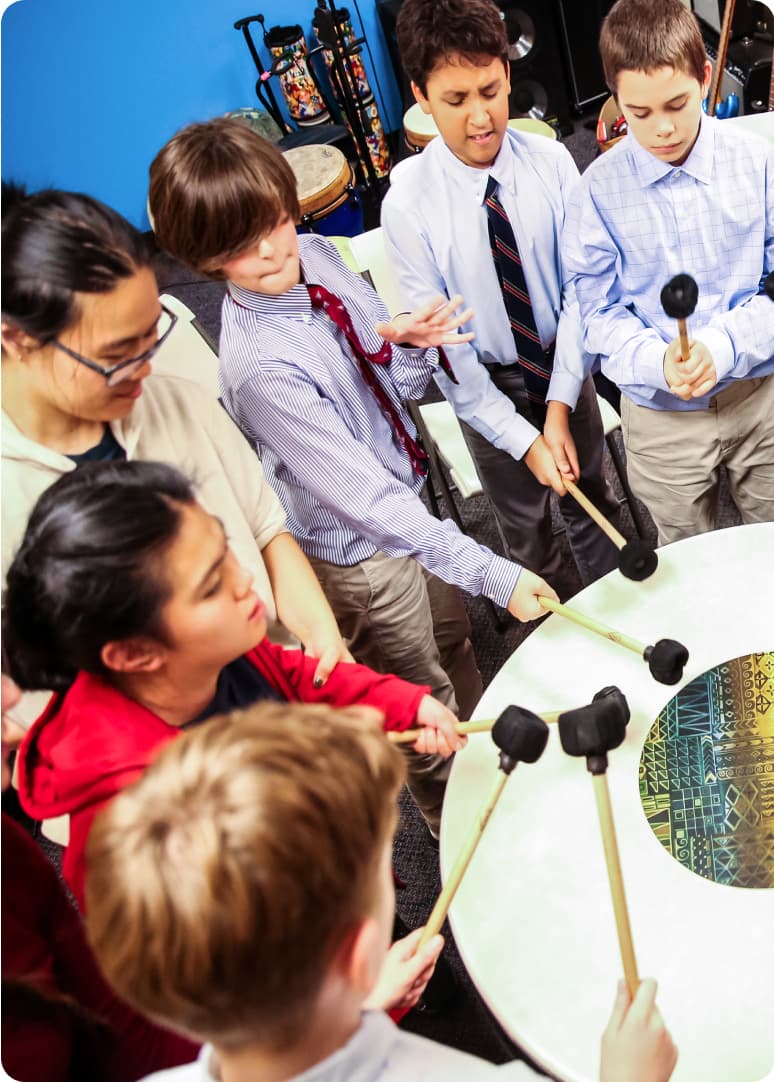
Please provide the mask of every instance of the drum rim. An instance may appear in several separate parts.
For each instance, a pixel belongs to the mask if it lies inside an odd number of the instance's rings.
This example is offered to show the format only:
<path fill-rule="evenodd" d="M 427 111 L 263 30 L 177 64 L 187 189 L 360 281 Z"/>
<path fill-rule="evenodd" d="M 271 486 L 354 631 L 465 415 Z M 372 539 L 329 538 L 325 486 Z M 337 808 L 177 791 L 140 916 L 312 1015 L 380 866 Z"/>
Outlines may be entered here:
<path fill-rule="evenodd" d="M 294 148 L 282 153 L 287 159 L 291 154 L 299 158 L 298 151 L 307 152 L 318 148 L 341 156 L 341 164 L 338 173 L 324 187 L 309 194 L 302 199 L 299 192 L 299 203 L 301 220 L 314 221 L 335 210 L 345 202 L 354 186 L 354 173 L 351 165 L 344 154 L 336 147 L 312 144 L 311 146 Z M 298 178 L 294 170 L 294 174 L 298 185 Z M 289 162 L 292 169 L 292 157 Z"/>

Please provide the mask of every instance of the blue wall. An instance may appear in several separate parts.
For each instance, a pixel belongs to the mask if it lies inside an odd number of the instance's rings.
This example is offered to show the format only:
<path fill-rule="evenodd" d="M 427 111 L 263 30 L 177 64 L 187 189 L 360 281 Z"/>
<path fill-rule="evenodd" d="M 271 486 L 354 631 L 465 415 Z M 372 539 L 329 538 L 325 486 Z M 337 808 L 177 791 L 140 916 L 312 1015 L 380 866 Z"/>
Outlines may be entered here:
<path fill-rule="evenodd" d="M 2 177 L 23 182 L 32 190 L 45 186 L 85 191 L 109 203 L 142 228 L 148 228 L 145 207 L 148 165 L 161 145 L 183 125 L 255 103 L 255 69 L 241 34 L 232 28 L 234 20 L 261 11 L 269 25 L 300 23 L 309 42 L 315 0 L 134 0 L 119 5 L 112 0 L 18 0 L 4 12 L 2 23 Z M 399 98 L 374 0 L 358 0 L 364 28 L 376 67 L 376 74 L 365 55 L 367 69 L 387 131 L 399 127 L 402 118 Z M 378 78 L 386 100 L 381 102 L 373 74 Z M 349 6 L 357 34 L 359 26 L 352 1 Z M 282 98 L 277 80 L 273 81 L 276 95 Z"/>

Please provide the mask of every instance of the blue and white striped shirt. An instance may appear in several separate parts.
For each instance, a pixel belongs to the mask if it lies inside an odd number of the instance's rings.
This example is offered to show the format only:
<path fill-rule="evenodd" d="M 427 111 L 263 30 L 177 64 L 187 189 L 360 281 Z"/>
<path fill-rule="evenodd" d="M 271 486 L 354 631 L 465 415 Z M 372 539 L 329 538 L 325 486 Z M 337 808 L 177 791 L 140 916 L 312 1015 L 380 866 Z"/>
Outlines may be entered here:
<path fill-rule="evenodd" d="M 630 135 L 587 168 L 572 196 L 563 238 L 563 262 L 579 302 L 587 350 L 601 355 L 603 372 L 635 403 L 655 409 L 690 410 L 706 409 L 710 399 L 735 379 L 763 376 L 774 372 L 774 304 L 760 293 L 762 278 L 774 268 L 774 145 L 721 121 L 702 117 L 699 136 L 687 160 L 678 167 L 657 160 Z M 660 302 L 660 291 L 672 276 L 687 272 L 698 282 L 699 298 L 695 313 L 688 321 L 689 336 L 705 343 L 713 356 L 719 383 L 708 396 L 685 402 L 670 392 L 662 371 L 665 346 L 678 335 L 676 321 L 666 316 Z"/>
<path fill-rule="evenodd" d="M 410 556 L 439 577 L 475 595 L 483 594 L 506 606 L 521 569 L 460 532 L 451 520 L 437 520 L 428 512 L 418 495 L 423 485 L 363 377 L 343 335 L 321 309 L 313 309 L 305 284 L 294 287 L 281 296 L 260 295 L 231 284 L 223 304 L 220 347 L 220 384 L 225 408 L 260 453 L 266 475 L 286 509 L 288 527 L 306 554 L 342 566 L 351 566 L 382 551 L 392 556 Z M 373 329 L 376 322 L 390 319 L 385 306 L 369 285 L 346 267 L 333 246 L 321 236 L 300 236 L 299 247 L 304 282 L 322 284 L 343 300 L 365 351 L 375 353 L 384 342 Z M 416 431 L 402 401 L 421 397 L 438 364 L 437 350 L 405 350 L 394 347 L 389 365 L 374 365 L 374 372 L 412 435 Z"/>

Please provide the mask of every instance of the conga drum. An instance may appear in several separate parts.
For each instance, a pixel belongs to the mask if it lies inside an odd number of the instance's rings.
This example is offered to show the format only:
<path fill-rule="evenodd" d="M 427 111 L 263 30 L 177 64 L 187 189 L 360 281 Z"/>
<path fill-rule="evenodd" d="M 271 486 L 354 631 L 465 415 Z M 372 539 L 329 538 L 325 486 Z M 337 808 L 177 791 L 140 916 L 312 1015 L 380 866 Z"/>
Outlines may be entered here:
<path fill-rule="evenodd" d="M 335 147 L 326 145 L 312 145 L 286 150 L 284 155 L 296 178 L 301 215 L 299 231 L 319 233 L 330 236 L 355 236 L 363 231 L 363 214 L 355 192 L 353 171 L 344 154 Z"/>

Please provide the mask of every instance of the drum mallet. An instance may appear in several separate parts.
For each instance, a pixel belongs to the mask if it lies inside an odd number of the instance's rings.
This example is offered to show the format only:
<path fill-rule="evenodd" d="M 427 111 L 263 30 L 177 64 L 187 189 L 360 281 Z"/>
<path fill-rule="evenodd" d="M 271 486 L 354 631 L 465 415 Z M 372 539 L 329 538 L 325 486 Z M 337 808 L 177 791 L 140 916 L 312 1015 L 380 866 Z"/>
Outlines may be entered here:
<path fill-rule="evenodd" d="M 641 656 L 648 664 L 652 676 L 660 683 L 671 685 L 678 683 L 682 677 L 689 655 L 687 648 L 676 640 L 668 639 L 660 639 L 653 645 L 647 645 L 550 598 L 543 595 L 537 595 L 538 602 L 545 608 Z"/>
<path fill-rule="evenodd" d="M 657 554 L 649 544 L 640 538 L 627 540 L 580 489 L 574 481 L 561 477 L 568 492 L 573 497 L 620 551 L 619 560 L 619 569 L 624 576 L 635 581 L 641 581 L 653 574 L 659 564 Z"/>
<path fill-rule="evenodd" d="M 682 361 L 688 361 L 690 352 L 686 321 L 694 312 L 698 299 L 698 287 L 696 282 L 690 275 L 683 273 L 674 277 L 663 287 L 660 296 L 662 306 L 666 314 L 671 318 L 677 319 Z"/>
<path fill-rule="evenodd" d="M 486 732 L 491 732 L 498 719 L 489 718 L 471 721 L 457 722 L 455 728 L 458 733 L 463 735 Z M 427 730 L 423 728 L 414 728 L 403 731 L 391 730 L 386 733 L 388 740 L 393 744 L 414 743 L 421 734 Z M 563 711 L 555 711 L 551 712 L 540 712 L 537 716 L 548 724 L 555 724 Z M 628 706 L 622 692 L 617 687 L 608 687 L 599 692 L 595 698 L 602 695 L 615 694 L 623 701 L 624 706 L 627 711 Z M 513 709 L 523 709 L 512 704 Z"/>
<path fill-rule="evenodd" d="M 599 708 L 593 712 L 588 707 L 563 713 L 558 720 L 560 740 L 564 751 L 571 756 L 586 757 L 588 770 L 592 774 L 600 827 L 624 973 L 630 996 L 634 1000 L 639 984 L 639 980 L 632 937 L 606 771 L 608 766 L 607 752 L 621 745 L 624 738 L 629 717 L 628 705 L 623 710 L 621 701 L 627 702 L 617 689 L 605 689 L 593 697 Z"/>
<path fill-rule="evenodd" d="M 497 803 L 508 778 L 519 762 L 531 763 L 540 758 L 546 746 L 549 730 L 545 721 L 529 710 L 509 705 L 492 726 L 492 739 L 499 749 L 499 770 L 494 787 L 477 817 L 473 822 L 469 833 L 429 917 L 421 936 L 418 949 L 438 933 L 446 917 L 452 901 Z"/>

